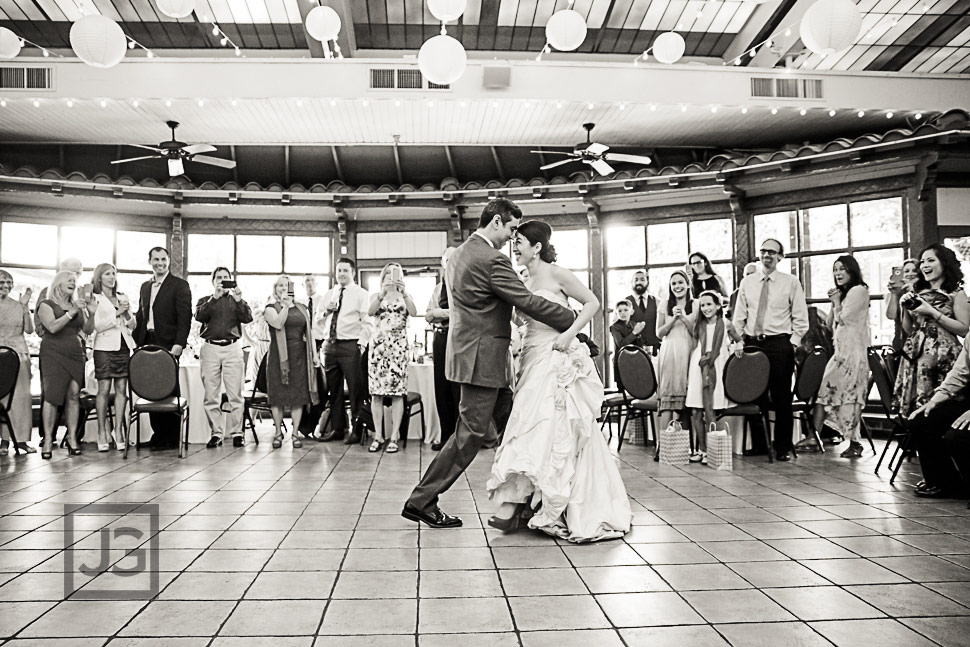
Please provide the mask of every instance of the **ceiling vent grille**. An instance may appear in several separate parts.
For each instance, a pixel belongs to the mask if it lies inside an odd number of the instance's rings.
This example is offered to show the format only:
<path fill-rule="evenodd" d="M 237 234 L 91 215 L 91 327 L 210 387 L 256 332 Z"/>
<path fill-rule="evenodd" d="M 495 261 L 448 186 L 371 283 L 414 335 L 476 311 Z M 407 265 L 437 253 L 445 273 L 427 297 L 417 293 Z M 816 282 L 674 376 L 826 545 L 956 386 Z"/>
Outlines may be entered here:
<path fill-rule="evenodd" d="M 371 89 L 392 89 L 396 87 L 395 80 L 395 71 L 390 69 L 370 69 L 370 85 Z"/>
<path fill-rule="evenodd" d="M 751 77 L 750 82 L 751 97 L 782 98 L 823 99 L 822 79 L 798 79 Z"/>
<path fill-rule="evenodd" d="M 370 72 L 370 89 L 381 90 L 450 90 L 450 85 L 441 85 L 430 82 L 426 82 L 420 70 L 413 68 L 392 69 L 372 68 Z"/>
<path fill-rule="evenodd" d="M 5 67 L 0 67 L 0 89 L 9 90 L 52 90 L 53 70 L 49 67 Z"/>
<path fill-rule="evenodd" d="M 400 89 L 423 89 L 423 76 L 419 70 L 411 69 L 397 69 L 397 87 Z"/>

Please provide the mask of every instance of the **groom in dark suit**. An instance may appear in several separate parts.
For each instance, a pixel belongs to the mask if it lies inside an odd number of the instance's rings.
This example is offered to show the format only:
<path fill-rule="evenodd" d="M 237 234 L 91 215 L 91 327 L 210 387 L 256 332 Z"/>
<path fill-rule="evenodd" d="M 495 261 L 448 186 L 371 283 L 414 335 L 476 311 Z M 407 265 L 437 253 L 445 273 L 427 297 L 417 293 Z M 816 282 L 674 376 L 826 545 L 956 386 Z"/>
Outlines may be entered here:
<path fill-rule="evenodd" d="M 139 345 L 157 345 L 169 350 L 178 358 L 186 346 L 192 320 L 192 304 L 190 287 L 186 281 L 169 273 L 170 256 L 168 250 L 161 246 L 150 249 L 149 259 L 153 272 L 152 279 L 142 284 L 133 340 Z M 153 435 L 151 443 L 153 449 L 164 449 L 178 447 L 178 414 L 162 413 L 150 413 Z"/>
<path fill-rule="evenodd" d="M 449 489 L 476 457 L 493 420 L 501 437 L 511 412 L 512 396 L 507 377 L 513 308 L 517 308 L 534 319 L 562 332 L 571 326 L 576 316 L 572 311 L 529 291 L 515 272 L 509 259 L 500 250 L 514 234 L 521 218 L 521 210 L 508 199 L 497 199 L 488 203 L 482 211 L 478 229 L 455 251 L 446 268 L 446 292 L 442 291 L 442 301 L 450 304 L 450 324 L 447 341 L 446 375 L 449 380 L 460 384 L 459 420 L 455 434 L 448 439 L 410 496 L 401 513 L 405 518 L 435 527 L 457 527 L 463 525 L 459 518 L 445 514 L 438 507 L 438 495 Z"/>

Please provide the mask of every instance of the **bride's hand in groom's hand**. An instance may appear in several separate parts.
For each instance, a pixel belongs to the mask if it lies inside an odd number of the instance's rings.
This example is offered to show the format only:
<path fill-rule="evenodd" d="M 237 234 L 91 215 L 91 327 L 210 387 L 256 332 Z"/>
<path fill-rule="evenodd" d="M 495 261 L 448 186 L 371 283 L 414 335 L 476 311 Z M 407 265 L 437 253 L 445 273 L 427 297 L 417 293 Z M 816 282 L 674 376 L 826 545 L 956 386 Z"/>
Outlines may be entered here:
<path fill-rule="evenodd" d="M 557 338 L 553 345 L 553 350 L 564 352 L 567 352 L 572 342 L 575 338 L 575 336 L 567 333 L 561 333 Z"/>

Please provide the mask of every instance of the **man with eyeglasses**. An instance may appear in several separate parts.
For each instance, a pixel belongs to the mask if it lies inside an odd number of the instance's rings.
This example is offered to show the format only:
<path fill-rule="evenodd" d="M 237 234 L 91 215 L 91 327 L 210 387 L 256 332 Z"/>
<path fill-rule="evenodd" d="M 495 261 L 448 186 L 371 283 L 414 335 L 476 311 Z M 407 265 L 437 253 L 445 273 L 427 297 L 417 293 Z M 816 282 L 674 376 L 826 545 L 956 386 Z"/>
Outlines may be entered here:
<path fill-rule="evenodd" d="M 779 241 L 769 238 L 762 243 L 760 251 L 762 270 L 749 275 L 741 281 L 732 321 L 737 331 L 743 331 L 745 345 L 754 346 L 764 351 L 770 363 L 769 391 L 762 397 L 761 406 L 767 408 L 769 393 L 771 406 L 775 411 L 774 449 L 778 461 L 787 461 L 791 459 L 793 427 L 792 399 L 792 377 L 795 365 L 794 352 L 809 329 L 808 312 L 803 289 L 796 277 L 776 271 L 779 261 L 784 258 L 784 247 Z M 752 427 L 752 448 L 745 455 L 765 454 L 769 449 L 764 444 L 764 433 L 760 417 L 752 417 L 749 421 Z"/>

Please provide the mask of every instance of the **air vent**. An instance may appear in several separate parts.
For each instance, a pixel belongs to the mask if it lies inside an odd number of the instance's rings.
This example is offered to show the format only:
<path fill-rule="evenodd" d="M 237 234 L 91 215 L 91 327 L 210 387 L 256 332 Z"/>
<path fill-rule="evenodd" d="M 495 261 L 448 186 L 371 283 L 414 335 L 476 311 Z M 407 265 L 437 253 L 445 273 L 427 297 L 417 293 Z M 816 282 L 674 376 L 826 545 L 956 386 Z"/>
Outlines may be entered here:
<path fill-rule="evenodd" d="M 370 69 L 371 80 L 370 85 L 371 89 L 391 89 L 395 88 L 395 71 L 390 69 Z"/>
<path fill-rule="evenodd" d="M 823 99 L 822 79 L 799 79 L 751 77 L 751 97 L 785 98 Z"/>
<path fill-rule="evenodd" d="M 11 90 L 47 90 L 52 89 L 52 83 L 53 73 L 52 68 L 44 67 L 0 67 L 0 89 Z"/>
<path fill-rule="evenodd" d="M 370 73 L 370 88 L 382 90 L 446 90 L 450 89 L 450 85 L 442 85 L 426 82 L 419 70 L 414 68 L 388 69 L 371 68 Z"/>
<path fill-rule="evenodd" d="M 397 69 L 397 87 L 400 89 L 423 89 L 423 76 L 419 70 L 411 69 Z"/>

